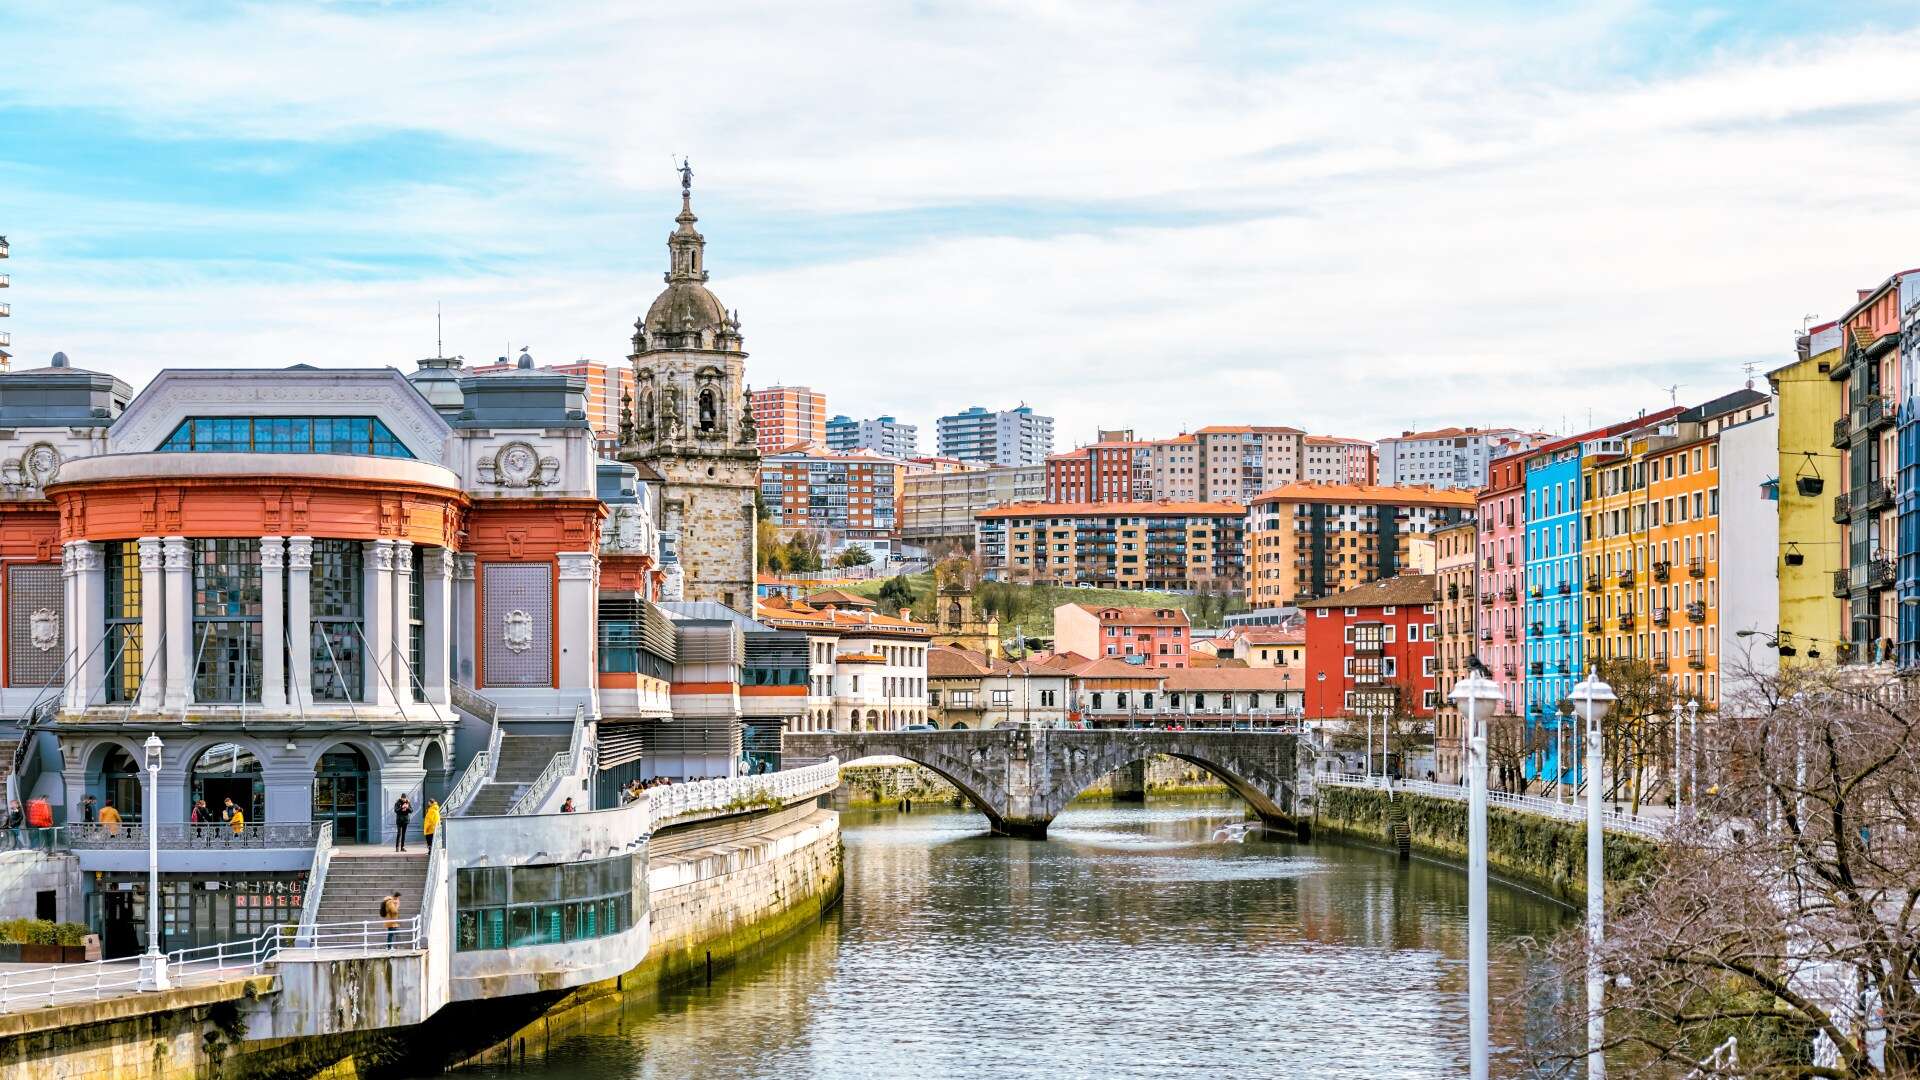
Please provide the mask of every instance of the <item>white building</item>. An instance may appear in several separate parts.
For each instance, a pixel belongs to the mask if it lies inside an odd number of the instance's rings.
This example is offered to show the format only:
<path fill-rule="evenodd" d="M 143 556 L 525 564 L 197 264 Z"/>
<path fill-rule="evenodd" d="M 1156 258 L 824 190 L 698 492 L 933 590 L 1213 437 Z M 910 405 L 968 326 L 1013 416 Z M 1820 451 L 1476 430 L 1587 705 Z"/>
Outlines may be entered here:
<path fill-rule="evenodd" d="M 993 412 L 978 406 L 938 418 L 937 452 L 939 456 L 1003 466 L 1041 465 L 1053 448 L 1053 418 L 1036 414 L 1030 406 L 1021 405 L 1013 409 Z"/>
<path fill-rule="evenodd" d="M 1403 431 L 1399 436 L 1383 438 L 1377 444 L 1379 483 L 1385 485 L 1425 484 L 1440 488 L 1476 489 L 1486 485 L 1490 459 L 1541 440 L 1546 437 L 1508 428 L 1490 429 L 1451 427 L 1429 431 Z"/>
<path fill-rule="evenodd" d="M 1737 706 L 1749 675 L 1770 676 L 1778 668 L 1778 652 L 1768 645 L 1779 628 L 1778 547 L 1778 414 L 1770 414 L 1720 430 L 1720 532 L 1718 652 L 1721 670 L 1721 702 Z"/>
<path fill-rule="evenodd" d="M 929 629 L 909 620 L 878 614 L 873 601 L 837 590 L 825 590 L 800 602 L 772 596 L 759 602 L 757 621 L 776 630 L 803 631 L 808 637 L 807 693 L 804 715 L 792 722 L 791 730 L 885 731 L 927 722 L 928 706 L 927 676 Z"/>
<path fill-rule="evenodd" d="M 829 449 L 843 451 L 864 448 L 886 456 L 904 459 L 918 456 L 917 425 L 899 422 L 892 416 L 856 420 L 843 415 L 837 415 L 826 422 L 826 442 Z"/>

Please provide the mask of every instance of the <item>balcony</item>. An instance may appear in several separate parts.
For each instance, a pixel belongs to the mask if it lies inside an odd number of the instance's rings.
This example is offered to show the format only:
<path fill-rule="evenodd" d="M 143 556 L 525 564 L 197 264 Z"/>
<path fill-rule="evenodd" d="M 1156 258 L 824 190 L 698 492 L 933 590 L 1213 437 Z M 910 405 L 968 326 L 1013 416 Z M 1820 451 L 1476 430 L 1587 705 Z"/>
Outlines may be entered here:
<path fill-rule="evenodd" d="M 1570 595 L 1572 591 L 1571 583 L 1562 581 L 1557 588 L 1557 592 L 1561 595 Z"/>
<path fill-rule="evenodd" d="M 1850 579 L 1849 570 L 1844 570 L 1833 571 L 1832 595 L 1837 598 L 1848 598 L 1850 591 Z"/>
<path fill-rule="evenodd" d="M 1447 599 L 1452 600 L 1456 600 L 1460 598 L 1460 590 L 1457 583 L 1449 583 L 1447 587 Z"/>
<path fill-rule="evenodd" d="M 1851 515 L 1850 497 L 1843 493 L 1834 497 L 1832 519 L 1836 523 L 1843 524 L 1847 523 Z"/>
<path fill-rule="evenodd" d="M 1897 418 L 1896 411 L 1893 406 L 1885 397 L 1874 395 L 1866 398 L 1855 410 L 1854 418 L 1857 429 L 1871 432 L 1892 426 Z"/>
<path fill-rule="evenodd" d="M 1669 666 L 1669 655 L 1666 651 L 1657 649 L 1650 654 L 1648 662 L 1655 671 L 1666 671 Z"/>
<path fill-rule="evenodd" d="M 1831 445 L 1837 449 L 1846 449 L 1849 444 L 1851 432 L 1851 417 L 1843 416 L 1833 422 Z"/>
<path fill-rule="evenodd" d="M 1617 622 L 1618 628 L 1623 631 L 1631 631 L 1635 629 L 1635 613 L 1630 611 L 1618 613 Z"/>
<path fill-rule="evenodd" d="M 1489 573 L 1495 571 L 1495 559 L 1490 555 L 1484 558 L 1484 570 Z"/>
<path fill-rule="evenodd" d="M 1518 676 L 1518 667 L 1514 664 L 1510 662 L 1503 665 L 1503 673 L 1506 678 L 1512 679 Z"/>
<path fill-rule="evenodd" d="M 1695 557 L 1688 560 L 1688 573 L 1690 577 L 1697 579 L 1705 578 L 1705 563 L 1703 557 Z"/>
<path fill-rule="evenodd" d="M 1479 597 L 1479 602 L 1482 607 L 1491 607 L 1494 600 L 1493 594 L 1482 592 Z"/>
<path fill-rule="evenodd" d="M 1565 661 L 1561 661 L 1556 666 L 1555 670 L 1558 675 L 1567 675 L 1571 674 L 1571 667 L 1569 662 Z"/>
<path fill-rule="evenodd" d="M 1891 509 L 1895 502 L 1895 490 L 1891 480 L 1881 478 L 1854 490 L 1851 495 L 1866 512 L 1873 512 Z"/>
<path fill-rule="evenodd" d="M 1668 561 L 1657 561 L 1652 564 L 1652 573 L 1654 581 L 1663 583 L 1669 580 L 1671 565 Z"/>
<path fill-rule="evenodd" d="M 1543 589 L 1539 586 L 1534 586 L 1529 588 L 1528 593 L 1529 598 L 1534 599 L 1541 599 L 1544 595 Z"/>
<path fill-rule="evenodd" d="M 1597 634 L 1601 632 L 1603 624 L 1603 620 L 1596 616 L 1588 619 L 1585 624 L 1587 633 L 1592 634 Z"/>
<path fill-rule="evenodd" d="M 1694 670 L 1704 670 L 1706 663 L 1704 651 L 1697 649 L 1687 651 L 1687 666 Z"/>
<path fill-rule="evenodd" d="M 1704 623 L 1706 614 L 1706 607 L 1704 602 L 1697 601 L 1686 604 L 1685 610 L 1688 621 L 1697 624 Z"/>
<path fill-rule="evenodd" d="M 1544 662 L 1538 661 L 1533 661 L 1528 664 L 1528 670 L 1530 675 L 1540 675 L 1544 674 L 1545 668 Z"/>
<path fill-rule="evenodd" d="M 1890 587 L 1894 584 L 1896 574 L 1894 561 L 1884 558 L 1869 559 L 1867 566 L 1867 586 L 1871 589 L 1880 589 Z"/>
<path fill-rule="evenodd" d="M 1493 638 L 1492 627 L 1481 627 L 1478 635 L 1480 640 L 1484 642 L 1491 642 Z"/>
<path fill-rule="evenodd" d="M 1518 601 L 1518 593 L 1515 586 L 1509 585 L 1503 589 L 1501 594 L 1503 599 L 1507 602 L 1512 603 Z"/>
<path fill-rule="evenodd" d="M 1635 582 L 1635 571 L 1631 568 L 1626 568 L 1619 571 L 1617 578 L 1617 585 L 1621 588 L 1630 588 L 1634 586 Z"/>
<path fill-rule="evenodd" d="M 1545 623 L 1540 621 L 1531 622 L 1531 632 L 1536 636 L 1543 636 L 1545 632 Z"/>
<path fill-rule="evenodd" d="M 1656 607 L 1652 609 L 1651 619 L 1654 626 L 1665 627 L 1670 625 L 1670 609 L 1666 607 Z"/>
<path fill-rule="evenodd" d="M 1598 592 L 1602 587 L 1601 580 L 1601 575 L 1597 572 L 1591 572 L 1586 575 L 1586 589 L 1591 592 Z"/>

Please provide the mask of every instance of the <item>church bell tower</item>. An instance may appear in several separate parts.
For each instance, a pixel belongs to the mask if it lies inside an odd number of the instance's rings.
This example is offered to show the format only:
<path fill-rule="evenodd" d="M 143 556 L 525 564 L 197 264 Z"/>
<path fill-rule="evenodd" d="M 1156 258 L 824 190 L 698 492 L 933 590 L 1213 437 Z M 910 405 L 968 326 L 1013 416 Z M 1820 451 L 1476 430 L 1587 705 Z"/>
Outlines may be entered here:
<path fill-rule="evenodd" d="M 743 341 L 737 312 L 728 311 L 705 283 L 704 240 L 691 207 L 691 168 L 681 166 L 682 206 L 668 240 L 669 260 L 665 287 L 634 326 L 630 358 L 636 379 L 633 399 L 622 411 L 620 459 L 646 467 L 659 476 L 662 545 L 670 576 L 677 560 L 683 600 L 718 602 L 750 615 L 753 605 L 756 558 L 753 510 L 760 461 L 750 404 L 745 390 Z"/>

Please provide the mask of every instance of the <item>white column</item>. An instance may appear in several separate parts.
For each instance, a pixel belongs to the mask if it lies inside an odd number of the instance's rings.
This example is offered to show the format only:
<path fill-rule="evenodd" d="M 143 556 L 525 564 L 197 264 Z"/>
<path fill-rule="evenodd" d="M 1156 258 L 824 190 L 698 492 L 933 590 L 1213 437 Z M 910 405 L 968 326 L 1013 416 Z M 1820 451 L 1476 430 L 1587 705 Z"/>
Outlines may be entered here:
<path fill-rule="evenodd" d="M 286 570 L 287 578 L 286 618 L 291 690 L 295 708 L 303 712 L 313 706 L 311 682 L 312 664 L 311 599 L 312 537 L 294 536 L 288 539 Z"/>
<path fill-rule="evenodd" d="M 262 677 L 262 709 L 267 711 L 284 709 L 287 703 L 285 690 L 286 628 L 283 588 L 283 578 L 285 559 L 285 540 L 279 536 L 266 536 L 261 539 L 260 560 L 262 575 L 262 626 L 263 630 Z"/>
<path fill-rule="evenodd" d="M 410 703 L 414 700 L 414 674 L 411 670 L 410 639 L 411 621 L 412 557 L 414 546 L 410 540 L 393 541 L 392 556 L 392 577 L 393 613 L 391 625 L 391 648 L 385 668 L 393 693 L 401 704 Z"/>
<path fill-rule="evenodd" d="M 424 613 L 424 649 L 423 669 L 420 675 L 430 701 L 441 704 L 449 703 L 449 645 L 451 641 L 453 553 L 444 548 L 428 548 L 422 560 Z"/>
<path fill-rule="evenodd" d="M 389 684 L 390 675 L 383 679 L 382 673 L 391 670 L 394 614 L 393 581 L 394 542 L 385 538 L 365 543 L 365 583 L 363 591 L 363 632 L 365 653 L 363 699 L 378 707 L 392 707 L 397 704 Z"/>
<path fill-rule="evenodd" d="M 190 701 L 193 678 L 191 667 L 194 654 L 191 584 L 190 545 L 183 537 L 166 537 L 162 542 L 164 566 L 164 609 L 167 620 L 165 685 L 163 695 L 163 708 L 168 711 L 184 711 Z"/>
<path fill-rule="evenodd" d="M 593 649 L 597 623 L 597 598 L 596 594 L 597 556 L 594 552 L 563 552 L 556 555 L 558 563 L 558 609 L 554 614 L 554 629 L 559 638 L 559 688 L 591 691 L 595 685 Z"/>
<path fill-rule="evenodd" d="M 105 632 L 104 592 L 105 588 L 103 552 L 100 545 L 82 541 L 68 545 L 75 550 L 75 592 L 78 608 L 66 629 L 67 646 L 74 656 L 78 669 L 74 690 L 77 698 L 76 707 L 83 708 L 104 700 L 103 686 L 109 654 L 103 639 Z"/>
<path fill-rule="evenodd" d="M 164 588 L 162 540 L 157 537 L 143 537 L 138 540 L 139 562 L 141 577 L 141 638 L 142 680 L 138 703 L 139 711 L 146 712 L 159 710 L 164 692 L 167 666 L 162 650 L 171 642 L 172 636 L 167 630 Z"/>
<path fill-rule="evenodd" d="M 471 687 L 476 686 L 476 666 L 477 646 L 475 629 L 477 624 L 476 587 L 477 566 L 475 555 L 455 553 L 452 557 L 454 585 L 453 619 L 452 638 L 454 645 L 455 667 L 451 675 L 451 680 Z"/>

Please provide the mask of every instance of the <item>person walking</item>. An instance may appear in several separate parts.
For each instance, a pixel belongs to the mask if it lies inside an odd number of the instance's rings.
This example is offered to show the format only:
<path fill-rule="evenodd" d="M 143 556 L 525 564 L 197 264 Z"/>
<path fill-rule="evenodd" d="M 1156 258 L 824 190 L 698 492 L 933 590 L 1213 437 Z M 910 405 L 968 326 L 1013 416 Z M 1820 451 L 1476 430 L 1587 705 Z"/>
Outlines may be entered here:
<path fill-rule="evenodd" d="M 406 836 L 413 810 L 413 806 L 408 796 L 403 794 L 396 801 L 393 807 L 396 825 L 395 851 L 406 852 Z"/>
<path fill-rule="evenodd" d="M 99 821 L 104 827 L 109 836 L 118 835 L 120 825 L 122 820 L 119 812 L 114 806 L 112 800 L 108 799 L 103 804 L 99 812 Z"/>
<path fill-rule="evenodd" d="M 240 837 L 243 833 L 245 825 L 245 817 L 240 808 L 229 800 L 228 805 L 232 808 L 228 819 L 233 837 Z"/>
<path fill-rule="evenodd" d="M 95 823 L 97 811 L 95 796 L 89 793 L 84 796 L 82 804 L 83 823 Z"/>
<path fill-rule="evenodd" d="M 435 838 L 441 819 L 441 813 L 440 806 L 437 800 L 429 799 L 428 803 L 423 816 L 423 832 L 428 850 L 432 850 Z"/>
<path fill-rule="evenodd" d="M 190 812 L 190 822 L 195 825 L 211 824 L 213 820 L 211 811 L 203 797 L 195 800 Z"/>
<path fill-rule="evenodd" d="M 387 931 L 386 943 L 390 948 L 395 944 L 399 930 L 400 902 L 400 892 L 396 890 L 382 901 L 380 907 L 380 917 L 384 920 Z"/>

